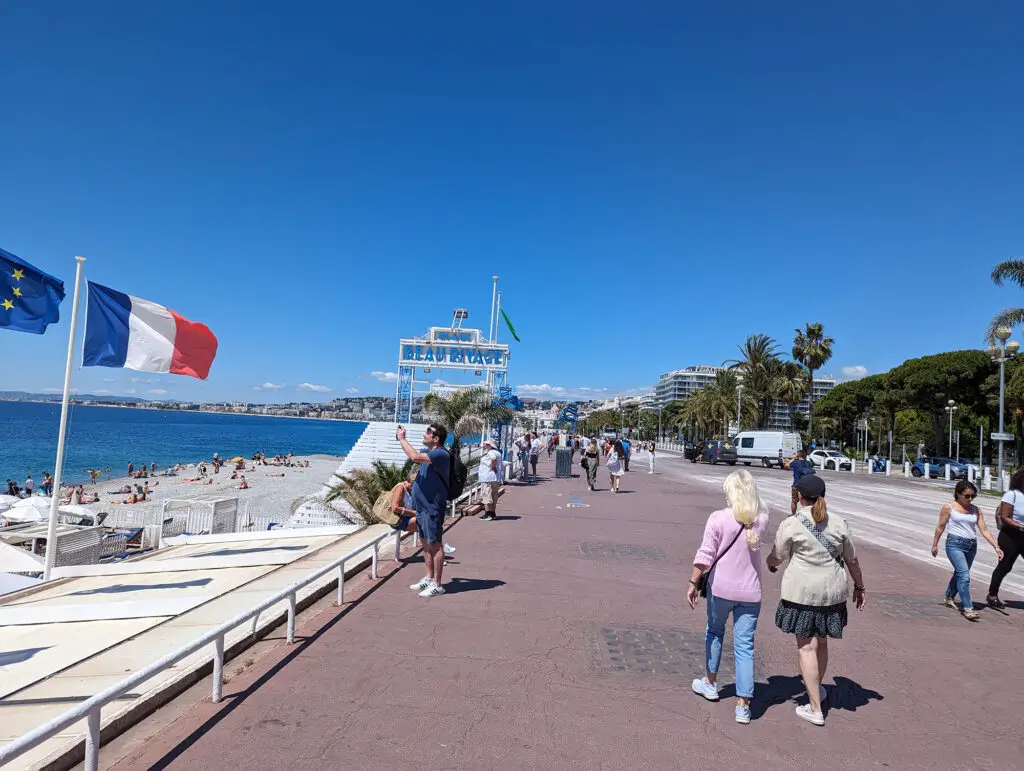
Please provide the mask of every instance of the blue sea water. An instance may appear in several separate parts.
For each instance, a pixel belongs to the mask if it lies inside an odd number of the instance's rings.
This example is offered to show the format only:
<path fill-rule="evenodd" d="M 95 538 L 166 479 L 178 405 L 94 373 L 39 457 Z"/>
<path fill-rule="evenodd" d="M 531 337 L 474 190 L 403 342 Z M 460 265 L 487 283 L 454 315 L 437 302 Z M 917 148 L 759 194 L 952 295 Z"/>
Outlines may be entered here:
<path fill-rule="evenodd" d="M 173 411 L 71 405 L 70 409 L 63 479 L 72 482 L 88 481 L 87 468 L 111 469 L 112 478 L 126 475 L 129 460 L 137 466 L 154 462 L 161 468 L 180 462 L 191 463 L 210 458 L 216 450 L 223 459 L 239 455 L 250 457 L 260 449 L 270 456 L 292 452 L 297 455 L 323 454 L 342 455 L 351 450 L 367 423 Z M 0 402 L 0 483 L 10 478 L 22 485 L 28 472 L 39 481 L 44 470 L 52 473 L 56 455 L 60 410 L 60 404 L 20 402 Z"/>

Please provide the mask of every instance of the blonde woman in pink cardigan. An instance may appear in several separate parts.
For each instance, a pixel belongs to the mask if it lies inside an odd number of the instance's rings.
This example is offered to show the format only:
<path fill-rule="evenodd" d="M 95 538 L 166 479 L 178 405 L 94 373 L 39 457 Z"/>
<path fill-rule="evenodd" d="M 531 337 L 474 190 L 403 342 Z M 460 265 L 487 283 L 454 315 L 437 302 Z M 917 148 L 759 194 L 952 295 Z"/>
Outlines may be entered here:
<path fill-rule="evenodd" d="M 709 573 L 707 586 L 706 677 L 692 681 L 692 691 L 710 701 L 718 701 L 717 673 L 722 655 L 722 644 L 727 620 L 732 614 L 737 703 L 735 710 L 736 723 L 747 724 L 751 718 L 750 705 L 754 690 L 754 636 L 761 605 L 761 561 L 759 553 L 762 538 L 768 526 L 767 508 L 760 499 L 753 476 L 747 470 L 738 470 L 726 477 L 723 487 L 728 507 L 712 513 L 707 522 L 702 543 L 696 555 L 687 594 L 690 607 L 695 609 L 699 596 L 698 581 L 703 574 Z"/>

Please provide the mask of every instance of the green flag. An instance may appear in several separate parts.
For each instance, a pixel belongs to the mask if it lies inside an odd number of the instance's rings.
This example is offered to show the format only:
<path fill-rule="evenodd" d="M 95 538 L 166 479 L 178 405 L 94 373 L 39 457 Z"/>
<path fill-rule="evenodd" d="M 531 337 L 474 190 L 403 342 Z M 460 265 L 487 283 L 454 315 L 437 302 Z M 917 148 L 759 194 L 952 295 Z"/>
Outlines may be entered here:
<path fill-rule="evenodd" d="M 521 342 L 511 322 L 504 309 L 501 309 L 501 314 L 509 330 L 513 337 L 517 342 Z"/>

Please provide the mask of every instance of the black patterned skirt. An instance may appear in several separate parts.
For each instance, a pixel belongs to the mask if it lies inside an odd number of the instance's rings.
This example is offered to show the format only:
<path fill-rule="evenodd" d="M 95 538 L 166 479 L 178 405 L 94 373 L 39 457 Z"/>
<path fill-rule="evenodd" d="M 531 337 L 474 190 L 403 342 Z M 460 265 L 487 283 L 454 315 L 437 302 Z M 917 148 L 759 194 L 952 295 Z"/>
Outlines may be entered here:
<path fill-rule="evenodd" d="M 829 606 L 808 606 L 780 599 L 775 618 L 776 626 L 785 633 L 803 637 L 828 637 L 841 639 L 843 635 L 843 628 L 847 625 L 848 619 L 847 604 L 844 602 Z"/>

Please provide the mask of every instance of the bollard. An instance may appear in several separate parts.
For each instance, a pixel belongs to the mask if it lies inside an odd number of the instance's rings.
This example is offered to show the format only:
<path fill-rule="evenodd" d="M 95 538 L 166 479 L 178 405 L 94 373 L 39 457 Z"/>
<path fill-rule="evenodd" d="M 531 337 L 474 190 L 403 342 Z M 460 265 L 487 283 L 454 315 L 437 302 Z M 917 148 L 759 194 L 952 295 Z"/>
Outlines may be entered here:
<path fill-rule="evenodd" d="M 1000 492 L 1005 492 L 1009 489 L 1010 475 L 1008 471 L 1003 471 L 1002 476 L 1001 483 Z"/>
<path fill-rule="evenodd" d="M 951 466 L 947 463 L 945 467 L 944 477 L 945 481 L 950 481 L 951 477 Z"/>
<path fill-rule="evenodd" d="M 991 472 L 990 467 L 986 466 L 983 469 L 983 480 L 982 484 L 985 489 L 991 490 L 992 485 L 991 478 Z"/>
<path fill-rule="evenodd" d="M 873 473 L 875 469 L 874 466 L 874 459 L 868 459 L 867 464 L 867 471 L 869 475 Z"/>
<path fill-rule="evenodd" d="M 923 468 L 923 474 L 922 476 L 925 480 L 930 479 L 930 463 L 926 462 L 922 464 Z"/>
<path fill-rule="evenodd" d="M 856 474 L 856 466 L 857 462 L 854 458 L 851 462 L 851 472 L 852 474 Z"/>
<path fill-rule="evenodd" d="M 912 476 L 911 467 L 912 469 L 910 461 L 904 461 L 904 476 L 908 478 Z"/>
<path fill-rule="evenodd" d="M 976 471 L 974 466 L 971 464 L 968 468 L 968 480 L 972 483 L 976 483 Z"/>
<path fill-rule="evenodd" d="M 886 476 L 891 476 L 892 470 L 892 461 L 890 460 L 886 460 L 886 465 L 885 472 Z"/>

